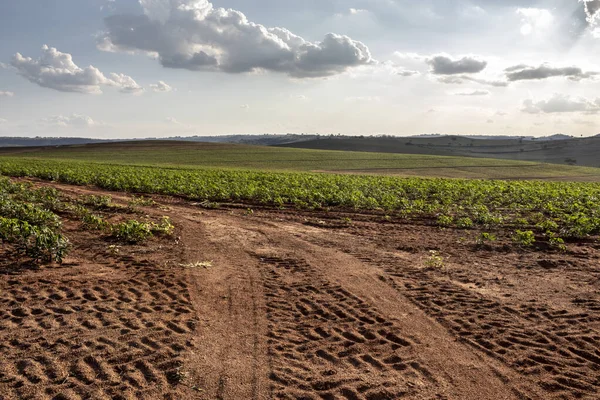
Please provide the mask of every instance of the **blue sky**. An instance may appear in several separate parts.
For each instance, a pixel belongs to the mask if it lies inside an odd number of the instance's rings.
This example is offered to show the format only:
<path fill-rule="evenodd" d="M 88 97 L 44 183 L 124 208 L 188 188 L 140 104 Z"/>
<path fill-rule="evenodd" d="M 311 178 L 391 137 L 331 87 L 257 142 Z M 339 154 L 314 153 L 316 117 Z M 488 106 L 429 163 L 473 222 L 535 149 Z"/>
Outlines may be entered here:
<path fill-rule="evenodd" d="M 561 133 L 586 136 L 600 133 L 598 127 L 600 107 L 600 56 L 597 49 L 600 43 L 600 1 L 558 0 L 470 0 L 310 0 L 299 2 L 276 0 L 56 0 L 0 1 L 0 136 L 160 137 L 178 135 L 215 135 L 235 133 L 321 133 L 410 135 L 424 133 L 534 135 Z"/>

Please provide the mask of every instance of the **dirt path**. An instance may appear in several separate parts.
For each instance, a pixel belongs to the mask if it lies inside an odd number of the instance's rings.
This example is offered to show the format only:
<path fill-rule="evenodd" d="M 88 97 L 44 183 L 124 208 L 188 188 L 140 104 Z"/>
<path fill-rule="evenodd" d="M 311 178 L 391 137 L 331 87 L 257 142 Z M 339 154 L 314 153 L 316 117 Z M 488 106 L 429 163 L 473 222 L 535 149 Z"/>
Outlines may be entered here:
<path fill-rule="evenodd" d="M 231 356 L 239 362 L 245 360 L 259 366 L 265 359 L 261 353 L 247 354 L 250 348 L 267 350 L 268 382 L 256 383 L 256 376 L 247 376 L 233 366 L 226 378 L 213 379 L 212 387 L 206 386 L 206 398 L 314 398 L 383 399 L 410 398 L 499 399 L 520 398 L 525 391 L 535 396 L 537 389 L 521 382 L 521 378 L 497 361 L 476 353 L 469 347 L 462 343 L 381 278 L 381 271 L 332 246 L 326 247 L 312 243 L 324 237 L 332 238 L 332 233 L 294 223 L 264 221 L 220 214 L 187 219 L 204 226 L 206 237 L 229 250 L 227 255 L 214 264 L 214 269 L 238 264 L 243 271 L 209 271 L 197 274 L 201 281 L 210 280 L 212 288 L 223 288 L 218 292 L 233 299 L 214 303 L 222 320 L 216 326 L 229 326 L 229 330 L 216 329 L 212 322 L 199 326 L 200 336 L 212 343 L 224 341 L 226 346 L 245 340 L 246 346 L 233 352 L 220 351 L 226 360 Z M 246 312 L 245 323 L 238 324 L 240 310 Z M 347 244 L 350 238 L 342 233 L 337 240 Z M 262 393 L 254 388 L 268 389 Z M 232 287 L 238 295 L 232 295 Z"/>
<path fill-rule="evenodd" d="M 143 208 L 150 215 L 169 215 L 177 227 L 175 241 L 153 243 L 107 259 L 97 238 L 80 237 L 81 247 L 66 266 L 0 277 L 0 346 L 4 354 L 0 362 L 0 398 L 346 399 L 596 399 L 600 385 L 600 253 L 596 244 L 570 245 L 570 252 L 564 255 L 537 251 L 503 251 L 500 242 L 496 249 L 476 251 L 462 239 L 466 232 L 382 221 L 374 216 L 357 216 L 357 221 L 341 223 L 336 214 L 267 210 L 247 211 L 243 209 L 204 210 L 181 200 L 156 198 L 169 209 Z M 423 260 L 433 248 L 447 259 L 444 268 L 424 268 Z M 72 195 L 97 191 L 58 185 Z M 112 193 L 117 201 L 126 201 L 128 196 Z M 51 344 L 39 344 L 44 335 Z"/>

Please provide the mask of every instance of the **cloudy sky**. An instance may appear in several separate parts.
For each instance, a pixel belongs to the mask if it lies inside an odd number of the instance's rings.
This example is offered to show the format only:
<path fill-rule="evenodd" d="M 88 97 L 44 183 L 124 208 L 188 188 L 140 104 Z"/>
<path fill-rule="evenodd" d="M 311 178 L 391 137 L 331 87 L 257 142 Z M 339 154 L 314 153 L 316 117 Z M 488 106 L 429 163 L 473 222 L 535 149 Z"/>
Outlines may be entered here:
<path fill-rule="evenodd" d="M 386 134 L 409 135 L 422 133 L 540 135 L 563 133 L 586 136 L 600 133 L 600 0 L 304 0 L 36 0 L 0 1 L 0 136 L 26 136 L 148 137 L 256 133 Z"/>

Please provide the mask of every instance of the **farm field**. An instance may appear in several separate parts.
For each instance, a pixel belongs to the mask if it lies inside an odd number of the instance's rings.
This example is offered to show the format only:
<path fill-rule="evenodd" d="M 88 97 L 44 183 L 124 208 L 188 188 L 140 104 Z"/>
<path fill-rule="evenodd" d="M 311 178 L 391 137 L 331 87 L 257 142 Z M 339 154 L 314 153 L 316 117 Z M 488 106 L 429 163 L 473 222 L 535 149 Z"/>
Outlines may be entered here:
<path fill-rule="evenodd" d="M 63 235 L 70 240 L 70 251 L 60 264 L 43 263 L 35 268 L 9 245 L 2 247 L 0 290 L 0 398 L 279 399 L 396 399 L 400 398 L 497 399 L 532 399 L 597 398 L 600 331 L 600 295 L 598 291 L 600 247 L 594 238 L 567 242 L 564 250 L 553 249 L 540 242 L 530 247 L 515 244 L 509 228 L 495 229 L 496 240 L 480 243 L 482 229 L 441 228 L 426 219 L 415 220 L 358 212 L 300 210 L 226 205 L 210 209 L 184 199 L 155 195 L 151 198 L 91 188 L 34 181 L 34 188 L 55 188 L 35 192 L 34 203 L 53 199 Z M 157 234 L 139 243 L 129 243 L 85 217 L 91 214 L 114 226 L 133 219 L 158 224 L 167 216 L 175 229 L 169 234 Z M 12 188 L 12 197 L 24 191 Z"/>
<path fill-rule="evenodd" d="M 600 168 L 580 167 L 536 162 L 465 157 L 437 156 L 418 154 L 400 154 L 318 150 L 210 143 L 192 143 L 169 141 L 146 141 L 142 142 L 109 143 L 55 147 L 13 148 L 0 148 L 0 156 L 13 156 L 49 160 L 73 160 L 111 164 L 141 165 L 193 169 L 197 168 L 242 169 L 280 171 L 326 172 L 353 174 L 462 178 L 515 179 L 530 179 L 600 181 Z"/>
<path fill-rule="evenodd" d="M 47 399 L 427 399 L 597 399 L 600 388 L 600 293 L 598 287 L 600 276 L 600 184 L 585 182 L 400 178 L 395 176 L 313 173 L 258 169 L 217 168 L 217 155 L 205 164 L 178 165 L 166 151 L 170 163 L 133 157 L 116 158 L 55 155 L 44 149 L 36 158 L 24 153 L 0 157 L 0 184 L 0 349 L 0 398 Z"/>

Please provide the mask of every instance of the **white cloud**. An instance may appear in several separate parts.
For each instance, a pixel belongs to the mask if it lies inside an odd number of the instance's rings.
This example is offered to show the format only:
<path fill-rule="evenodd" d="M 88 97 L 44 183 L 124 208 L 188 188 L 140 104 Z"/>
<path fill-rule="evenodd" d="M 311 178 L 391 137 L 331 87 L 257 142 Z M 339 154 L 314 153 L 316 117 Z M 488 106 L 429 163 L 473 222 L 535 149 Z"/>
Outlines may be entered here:
<path fill-rule="evenodd" d="M 573 98 L 566 95 L 555 93 L 550 99 L 538 101 L 536 102 L 530 99 L 524 100 L 522 110 L 523 112 L 532 114 L 547 113 L 567 113 L 572 112 L 597 113 L 600 109 L 600 98 L 593 99 L 581 98 Z"/>
<path fill-rule="evenodd" d="M 408 70 L 402 69 L 397 72 L 397 75 L 405 77 L 408 77 L 417 75 L 421 74 L 417 71 L 413 70 Z"/>
<path fill-rule="evenodd" d="M 248 109 L 251 107 L 247 104 L 243 104 L 239 106 L 241 107 L 240 108 L 244 109 Z"/>
<path fill-rule="evenodd" d="M 45 125 L 63 127 L 76 127 L 80 128 L 97 126 L 105 124 L 94 120 L 90 117 L 85 115 L 75 114 L 70 115 L 66 116 L 61 115 L 53 116 L 41 119 L 40 122 Z"/>
<path fill-rule="evenodd" d="M 111 86 L 115 86 L 118 87 L 121 93 L 125 93 L 138 94 L 145 90 L 139 85 L 137 83 L 134 79 L 129 76 L 122 74 L 111 73 L 110 78 L 107 84 Z"/>
<path fill-rule="evenodd" d="M 459 96 L 485 96 L 490 95 L 490 91 L 486 90 L 469 90 L 467 91 L 463 91 L 451 93 L 454 95 Z"/>
<path fill-rule="evenodd" d="M 321 42 L 310 42 L 284 28 L 271 28 L 249 21 L 243 13 L 232 9 L 216 8 L 207 0 L 172 0 L 168 1 L 140 0 L 145 15 L 115 15 L 105 18 L 107 32 L 97 40 L 101 50 L 157 53 L 160 62 L 164 67 L 186 69 L 196 71 L 218 71 L 230 73 L 256 72 L 261 70 L 284 73 L 298 78 L 331 76 L 345 72 L 348 68 L 375 63 L 367 46 L 346 36 L 328 33 Z"/>
<path fill-rule="evenodd" d="M 170 92 L 174 89 L 172 87 L 163 81 L 158 81 L 158 83 L 154 84 L 150 84 L 149 87 L 155 92 Z"/>
<path fill-rule="evenodd" d="M 14 92 L 8 91 L 0 91 L 0 97 L 12 97 L 14 96 Z"/>
<path fill-rule="evenodd" d="M 482 60 L 474 56 L 464 56 L 459 59 L 453 58 L 447 54 L 444 53 L 431 56 L 426 59 L 426 63 L 430 65 L 431 68 L 430 73 L 437 75 L 451 75 L 462 74 L 479 73 L 485 69 L 487 65 L 487 61 Z"/>
<path fill-rule="evenodd" d="M 453 74 L 449 76 L 444 76 L 437 78 L 438 82 L 448 84 L 463 84 L 467 82 L 473 82 L 478 83 L 482 85 L 496 87 L 504 87 L 508 86 L 508 82 L 499 80 L 492 80 L 480 78 L 476 78 L 471 76 L 465 75 L 454 76 Z"/>
<path fill-rule="evenodd" d="M 122 93 L 136 93 L 140 88 L 131 77 L 121 74 L 111 74 L 109 79 L 99 70 L 92 66 L 81 68 L 74 63 L 71 54 L 61 52 L 54 48 L 44 45 L 42 49 L 42 56 L 37 59 L 22 56 L 20 53 L 16 53 L 11 60 L 11 64 L 19 74 L 31 82 L 43 87 L 65 92 L 73 92 L 95 94 L 102 93 L 101 86 L 117 86 Z"/>
<path fill-rule="evenodd" d="M 365 9 L 362 9 L 350 8 L 349 11 L 350 14 L 354 15 L 362 13 L 365 13 L 369 11 Z"/>
<path fill-rule="evenodd" d="M 579 0 L 579 2 L 583 2 L 586 15 L 588 23 L 592 26 L 595 26 L 600 18 L 600 0 Z"/>
<path fill-rule="evenodd" d="M 534 8 L 519 8 L 515 11 L 520 15 L 522 24 L 520 29 L 521 35 L 527 36 L 536 33 L 542 33 L 554 25 L 554 17 L 550 11 L 546 9 Z"/>
<path fill-rule="evenodd" d="M 572 80 L 578 80 L 590 78 L 600 74 L 599 72 L 589 71 L 584 73 L 581 68 L 573 66 L 569 67 L 554 67 L 547 64 L 543 64 L 537 67 L 529 66 L 524 64 L 520 64 L 505 69 L 507 79 L 510 81 L 529 80 L 539 80 L 554 77 L 567 77 Z"/>
<path fill-rule="evenodd" d="M 4 124 L 8 122 L 8 120 L 1 118 L 0 119 L 0 124 Z"/>

